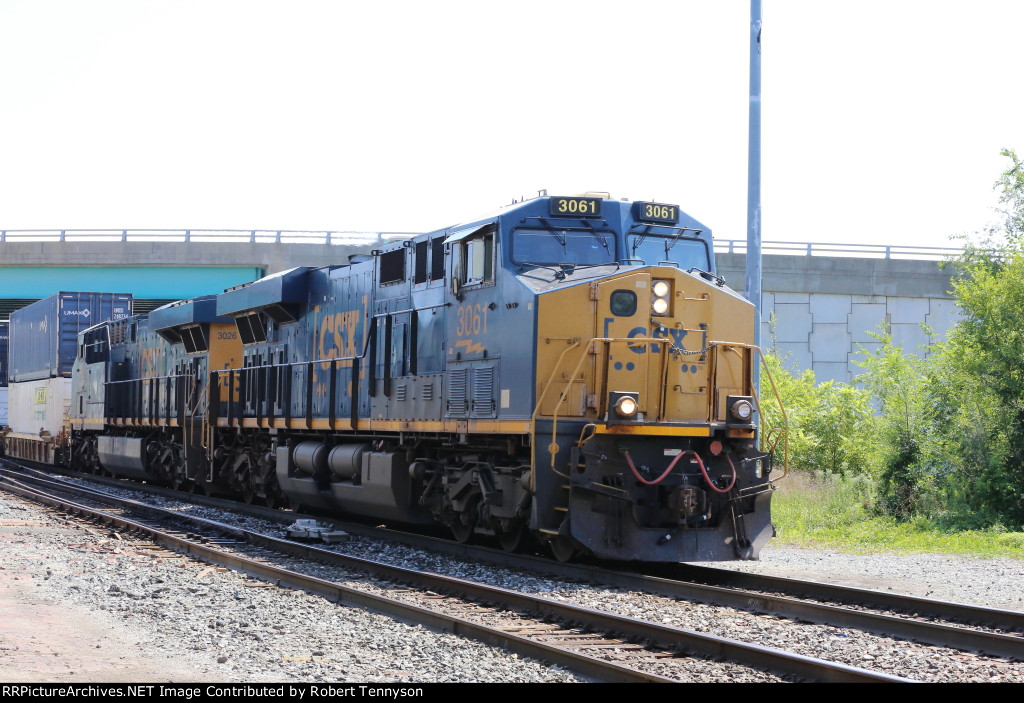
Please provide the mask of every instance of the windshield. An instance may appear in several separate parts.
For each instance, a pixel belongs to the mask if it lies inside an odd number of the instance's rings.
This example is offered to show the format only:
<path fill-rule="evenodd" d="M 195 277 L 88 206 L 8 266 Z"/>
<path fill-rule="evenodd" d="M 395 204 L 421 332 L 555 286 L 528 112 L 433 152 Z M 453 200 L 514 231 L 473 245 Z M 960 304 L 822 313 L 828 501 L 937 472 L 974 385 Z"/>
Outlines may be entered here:
<path fill-rule="evenodd" d="M 611 231 L 554 229 L 518 229 L 513 232 L 511 252 L 511 258 L 514 263 L 523 264 L 555 265 L 560 264 L 591 265 L 615 263 L 615 237 Z"/>
<path fill-rule="evenodd" d="M 677 237 L 673 235 L 648 234 L 629 236 L 627 254 L 629 258 L 642 260 L 646 264 L 655 264 L 662 261 L 671 261 L 677 263 L 681 269 L 696 268 L 705 271 L 710 271 L 708 248 L 703 240 L 689 237 Z"/>

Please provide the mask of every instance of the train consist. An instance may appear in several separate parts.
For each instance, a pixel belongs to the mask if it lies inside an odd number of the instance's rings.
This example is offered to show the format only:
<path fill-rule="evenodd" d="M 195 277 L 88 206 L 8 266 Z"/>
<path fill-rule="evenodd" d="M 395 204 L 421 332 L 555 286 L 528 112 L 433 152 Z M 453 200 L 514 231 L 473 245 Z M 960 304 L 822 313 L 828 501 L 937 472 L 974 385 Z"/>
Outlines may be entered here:
<path fill-rule="evenodd" d="M 487 534 L 511 551 L 534 539 L 547 544 L 559 560 L 583 553 L 605 559 L 673 562 L 755 558 L 773 532 L 770 516 L 772 453 L 754 422 L 759 403 L 753 386 L 755 309 L 714 274 L 711 232 L 676 206 L 590 196 L 529 199 L 474 221 L 397 242 L 341 265 L 296 268 L 220 293 L 97 324 L 79 334 L 62 436 L 41 439 L 54 449 L 43 456 L 23 442 L 7 445 L 11 454 L 214 493 L 409 524 L 445 524 L 460 541 Z"/>
<path fill-rule="evenodd" d="M 8 380 L 7 365 L 9 333 L 9 322 L 5 321 L 0 321 L 0 431 L 3 431 L 8 425 Z"/>

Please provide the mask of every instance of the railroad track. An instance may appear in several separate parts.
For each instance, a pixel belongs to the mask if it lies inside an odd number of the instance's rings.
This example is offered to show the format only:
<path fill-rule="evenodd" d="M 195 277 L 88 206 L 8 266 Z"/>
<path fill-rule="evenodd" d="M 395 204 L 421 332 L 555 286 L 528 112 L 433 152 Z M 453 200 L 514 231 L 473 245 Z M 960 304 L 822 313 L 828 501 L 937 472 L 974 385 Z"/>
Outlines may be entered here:
<path fill-rule="evenodd" d="M 693 658 L 722 659 L 792 679 L 827 681 L 904 681 L 898 677 L 723 638 L 639 620 L 470 581 L 383 564 L 202 519 L 46 479 L 5 474 L 0 483 L 6 490 L 77 514 L 143 532 L 161 544 L 212 563 L 244 571 L 280 585 L 306 590 L 336 601 L 383 612 L 441 630 L 450 631 L 543 660 L 552 661 L 602 681 L 678 681 Z M 345 583 L 298 572 L 297 566 L 316 571 L 328 566 L 346 570 Z M 374 587 L 366 587 L 367 573 Z"/>
<path fill-rule="evenodd" d="M 584 564 L 561 564 L 529 555 L 509 554 L 502 551 L 344 522 L 341 528 L 379 540 L 384 539 L 463 558 L 486 561 L 514 570 L 549 574 L 560 581 L 612 586 L 689 602 L 697 602 L 841 628 L 854 628 L 863 632 L 940 647 L 1024 662 L 1024 613 L 819 583 L 739 573 L 730 570 L 682 564 L 650 567 L 646 573 L 631 573 Z M 295 514 L 207 499 L 201 499 L 235 511 L 240 510 L 274 521 L 294 521 Z M 154 492 L 180 497 L 177 493 L 153 487 Z M 123 481 L 113 481 L 116 486 L 127 487 Z"/>

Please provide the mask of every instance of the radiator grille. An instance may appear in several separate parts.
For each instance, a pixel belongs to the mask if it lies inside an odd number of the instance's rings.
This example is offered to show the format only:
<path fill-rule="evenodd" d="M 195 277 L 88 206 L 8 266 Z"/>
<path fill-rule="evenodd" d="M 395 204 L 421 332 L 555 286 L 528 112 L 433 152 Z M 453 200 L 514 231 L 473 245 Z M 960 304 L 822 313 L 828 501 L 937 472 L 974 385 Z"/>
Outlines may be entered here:
<path fill-rule="evenodd" d="M 468 381 L 467 376 L 468 370 L 464 368 L 451 370 L 449 374 L 448 405 L 448 414 L 454 416 L 465 416 L 468 412 Z"/>
<path fill-rule="evenodd" d="M 474 416 L 492 416 L 495 408 L 494 399 L 494 381 L 495 371 L 494 367 L 477 367 L 474 371 L 473 387 L 472 410 Z"/>

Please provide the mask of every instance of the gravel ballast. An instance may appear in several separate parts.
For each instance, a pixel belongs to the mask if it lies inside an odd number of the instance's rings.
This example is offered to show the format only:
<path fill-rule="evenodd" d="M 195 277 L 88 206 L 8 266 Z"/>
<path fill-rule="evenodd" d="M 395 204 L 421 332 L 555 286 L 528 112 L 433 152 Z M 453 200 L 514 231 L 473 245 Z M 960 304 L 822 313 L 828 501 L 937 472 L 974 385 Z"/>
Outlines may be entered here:
<path fill-rule="evenodd" d="M 44 533 L 31 532 L 43 559 L 16 557 L 3 563 L 8 577 L 12 569 L 35 584 L 35 596 L 121 622 L 136 632 L 139 655 L 172 655 L 192 680 L 424 682 L 445 681 L 572 681 L 576 678 L 562 670 L 459 638 L 400 623 L 390 618 L 333 604 L 308 594 L 281 591 L 249 578 L 182 559 L 160 559 L 123 549 L 116 537 L 95 530 L 71 546 L 65 536 L 48 541 Z M 785 648 L 807 648 L 802 653 L 928 681 L 1024 681 L 1024 665 L 996 660 L 978 666 L 973 655 L 917 646 L 819 626 L 776 630 L 747 613 L 674 602 L 652 596 L 558 582 L 354 537 L 343 544 L 344 551 L 397 564 L 406 564 L 687 628 Z M 760 561 L 716 564 L 724 568 L 823 581 L 1024 611 L 1021 588 L 1024 561 L 928 555 L 855 555 L 768 546 Z M 0 518 L 52 520 L 36 508 L 0 493 Z M 190 509 L 215 519 L 227 521 L 221 511 Z M 17 528 L 3 528 L 5 542 L 17 534 Z M 259 530 L 249 517 L 235 519 Z M 0 679 L 9 680 L 3 671 L 0 657 Z"/>

